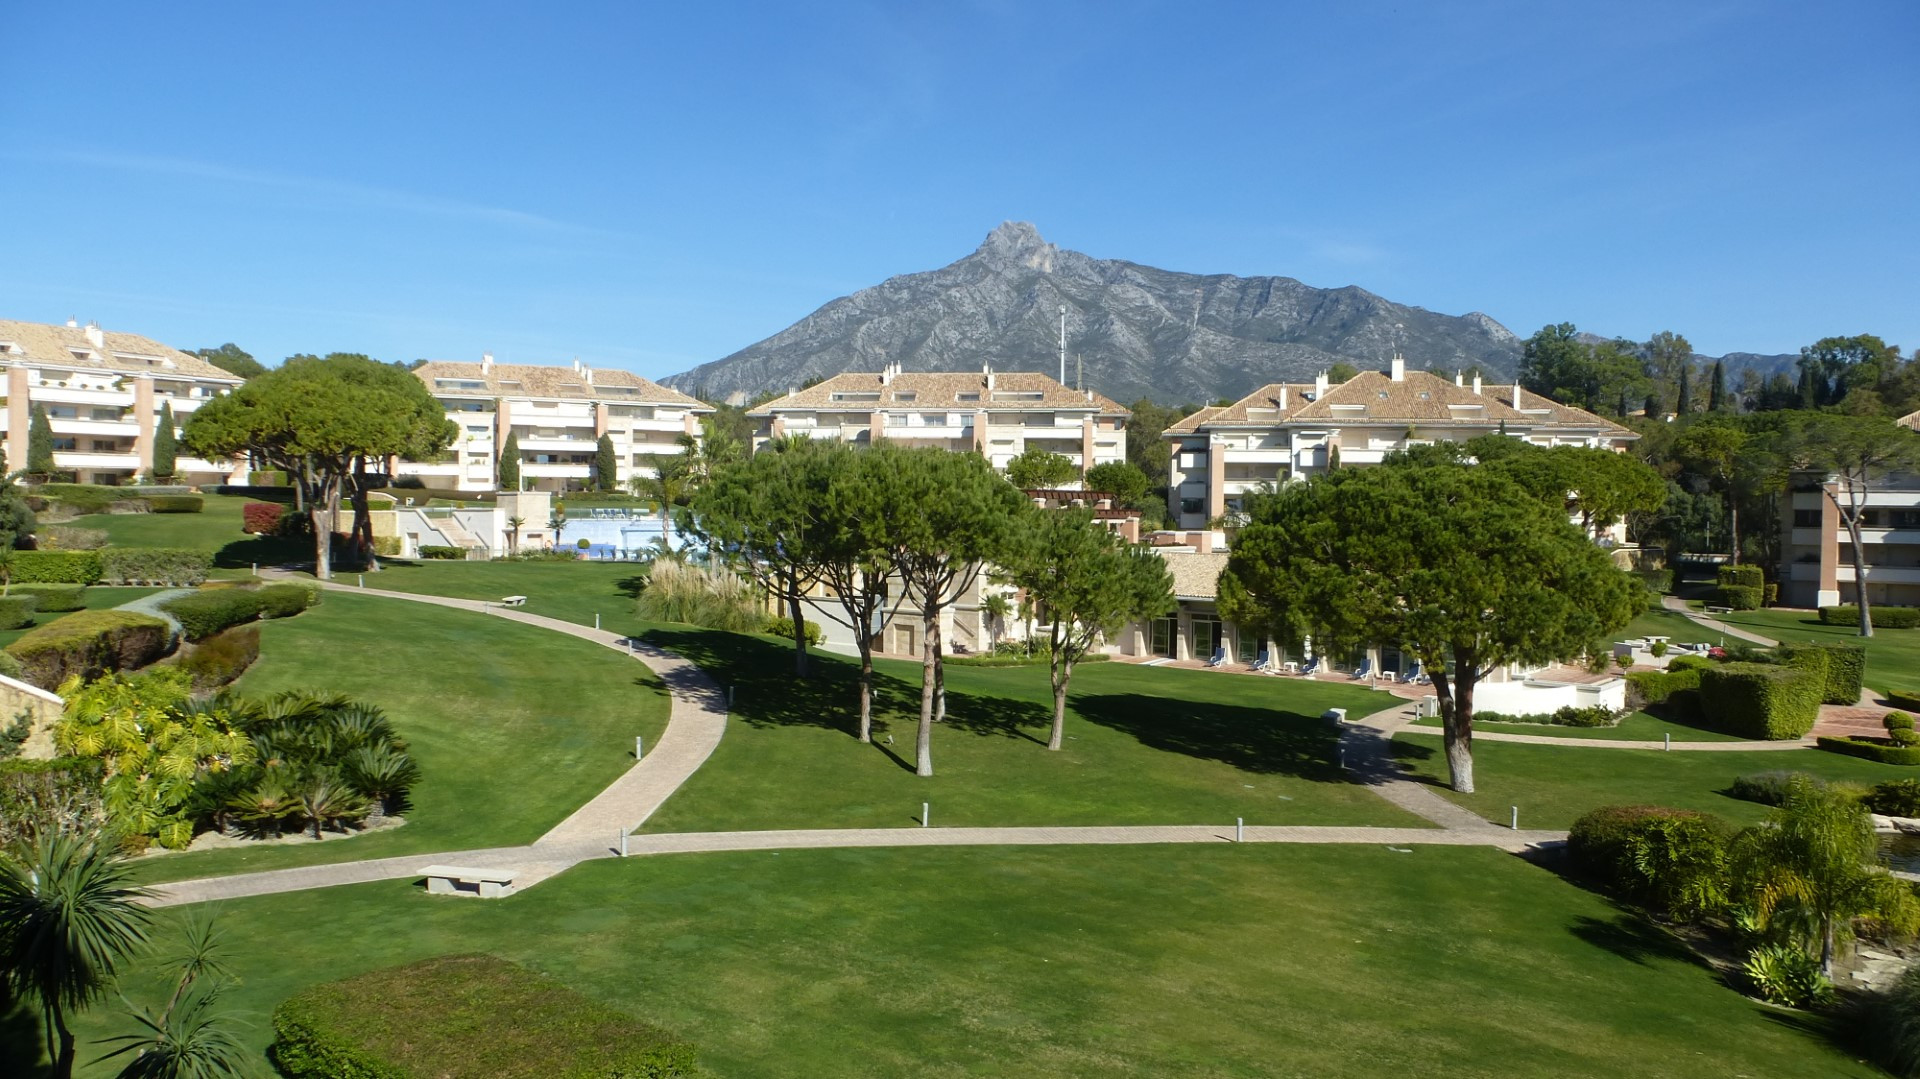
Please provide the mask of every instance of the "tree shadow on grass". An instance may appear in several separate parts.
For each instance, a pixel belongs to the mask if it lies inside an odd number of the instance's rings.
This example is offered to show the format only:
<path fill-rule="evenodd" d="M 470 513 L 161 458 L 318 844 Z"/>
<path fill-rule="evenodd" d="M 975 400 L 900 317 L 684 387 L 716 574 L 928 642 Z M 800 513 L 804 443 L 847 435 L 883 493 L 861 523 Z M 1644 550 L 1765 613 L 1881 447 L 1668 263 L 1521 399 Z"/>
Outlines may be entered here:
<path fill-rule="evenodd" d="M 1144 746 L 1227 764 L 1241 770 L 1261 774 L 1282 774 L 1316 782 L 1342 783 L 1346 780 L 1338 759 L 1339 732 L 1323 719 L 1281 710 L 1179 700 L 1139 694 L 1076 695 L 1071 702 L 1076 712 L 1090 722 L 1131 735 Z"/>
<path fill-rule="evenodd" d="M 1580 916 L 1568 931 L 1580 940 L 1644 967 L 1657 958 L 1706 967 L 1705 961 L 1671 936 L 1633 913 L 1623 911 L 1608 919 Z"/>
<path fill-rule="evenodd" d="M 1440 756 L 1440 750 L 1430 744 L 1394 739 L 1389 742 L 1390 759 L 1395 768 L 1394 778 L 1438 788 L 1450 788 L 1452 784 L 1444 777 L 1429 775 L 1414 769 L 1414 762 L 1424 762 Z"/>
<path fill-rule="evenodd" d="M 857 736 L 859 664 L 850 658 L 810 650 L 808 678 L 793 675 L 791 642 L 689 626 L 649 628 L 640 639 L 689 659 L 732 695 L 731 715 L 755 727 L 814 727 Z M 948 717 L 941 726 L 978 735 L 1024 738 L 1045 744 L 1028 730 L 1049 725 L 1052 716 L 1044 707 L 1018 699 L 961 692 L 948 688 Z M 873 728 L 876 739 L 914 729 L 920 709 L 920 685 L 876 671 L 873 680 Z"/>
<path fill-rule="evenodd" d="M 39 1079 L 52 1074 L 52 1068 L 43 1062 L 46 1052 L 43 1022 L 39 1010 L 23 1001 L 10 998 L 0 989 L 0 1074 L 26 1079 Z"/>

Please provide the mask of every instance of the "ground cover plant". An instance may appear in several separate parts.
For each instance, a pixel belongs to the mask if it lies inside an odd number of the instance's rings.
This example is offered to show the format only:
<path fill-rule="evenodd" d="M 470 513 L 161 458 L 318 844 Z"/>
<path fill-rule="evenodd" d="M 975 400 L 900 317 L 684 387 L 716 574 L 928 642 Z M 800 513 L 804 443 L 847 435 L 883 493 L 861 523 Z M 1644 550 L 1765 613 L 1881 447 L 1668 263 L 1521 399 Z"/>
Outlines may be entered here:
<path fill-rule="evenodd" d="M 318 983 L 440 955 L 489 953 L 547 974 L 604 1005 L 654 1021 L 699 1045 L 702 1066 L 717 1076 L 1017 1075 L 1039 1079 L 1124 1075 L 1439 1077 L 1622 1075 L 1663 1079 L 1709 1075 L 1867 1077 L 1878 1073 L 1826 1044 L 1817 1016 L 1789 1020 L 1732 992 L 1666 937 L 1592 894 L 1501 852 L 1481 849 L 1253 845 L 806 851 L 673 856 L 587 863 L 505 902 L 440 900 L 401 880 L 230 902 L 221 911 L 240 981 L 232 997 L 258 1053 L 272 1036 L 266 1017 L 284 1000 Z M 79 1033 L 84 1041 L 106 1030 L 106 1018 L 89 1012 Z"/>
<path fill-rule="evenodd" d="M 143 880 L 173 879 L 408 853 L 527 843 L 538 837 L 632 766 L 631 741 L 637 733 L 652 743 L 664 726 L 668 706 L 661 686 L 639 663 L 599 645 L 492 617 L 378 598 L 335 593 L 301 617 L 260 623 L 261 657 L 233 687 L 244 696 L 266 696 L 289 690 L 341 693 L 383 708 L 429 781 L 412 790 L 407 826 L 361 836 L 349 842 L 189 852 L 141 861 L 136 869 Z"/>
<path fill-rule="evenodd" d="M 1755 823 L 1767 807 L 1735 797 L 1731 789 L 1738 776 L 1772 770 L 1802 771 L 1822 779 L 1868 785 L 1912 776 L 1909 769 L 1808 749 L 1726 752 L 1572 748 L 1485 741 L 1475 747 L 1488 758 L 1488 789 L 1465 797 L 1443 790 L 1444 762 L 1438 760 L 1437 741 L 1431 735 L 1403 734 L 1395 738 L 1394 752 L 1415 778 L 1435 784 L 1434 789 L 1497 824 L 1509 824 L 1511 806 L 1519 805 L 1521 827 L 1564 829 L 1585 812 L 1604 805 L 1647 804 L 1712 812 L 1737 824 Z"/>
<path fill-rule="evenodd" d="M 675 626 L 651 629 L 645 639 L 691 658 L 734 692 L 733 719 L 716 753 L 644 827 L 649 832 L 805 827 L 912 826 L 927 800 L 935 825 L 1148 824 L 1225 822 L 1244 816 L 1249 823 L 1424 825 L 1345 779 L 1337 764 L 1337 731 L 1318 716 L 1329 707 L 1344 707 L 1357 716 L 1393 705 L 1393 698 L 1359 686 L 1108 663 L 1088 665 L 1077 674 L 1068 704 L 1073 716 L 1059 754 L 1045 751 L 1052 702 L 1048 670 L 1042 666 L 999 668 L 952 666 L 947 671 L 948 712 L 942 770 L 929 780 L 913 776 L 910 734 L 918 718 L 919 666 L 909 660 L 879 660 L 876 670 L 875 743 L 855 741 L 857 663 L 839 656 L 816 654 L 811 678 L 796 682 L 788 671 L 786 642 Z"/>

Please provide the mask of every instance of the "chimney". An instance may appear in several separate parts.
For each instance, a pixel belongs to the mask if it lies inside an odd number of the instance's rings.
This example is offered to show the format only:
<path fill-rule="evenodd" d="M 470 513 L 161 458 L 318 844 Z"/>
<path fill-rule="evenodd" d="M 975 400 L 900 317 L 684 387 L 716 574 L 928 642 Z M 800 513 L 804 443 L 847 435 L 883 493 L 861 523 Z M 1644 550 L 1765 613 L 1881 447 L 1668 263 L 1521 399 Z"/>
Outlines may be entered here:
<path fill-rule="evenodd" d="M 883 365 L 880 375 L 880 381 L 882 386 L 890 385 L 894 375 L 894 364 L 890 362 Z"/>
<path fill-rule="evenodd" d="M 1090 389 L 1085 391 L 1086 399 L 1090 402 L 1092 401 L 1094 396 L 1092 391 Z"/>
<path fill-rule="evenodd" d="M 581 369 L 581 363 L 577 356 L 572 359 L 571 365 L 573 370 L 576 374 L 579 374 Z"/>
<path fill-rule="evenodd" d="M 1401 355 L 1396 351 L 1393 356 L 1390 363 L 1390 379 L 1395 382 L 1405 382 L 1405 362 Z"/>
<path fill-rule="evenodd" d="M 582 372 L 585 383 L 589 386 L 593 386 L 593 373 L 591 367 L 586 365 L 582 365 Z"/>
<path fill-rule="evenodd" d="M 1324 370 L 1316 374 L 1315 383 L 1315 399 L 1317 400 L 1326 394 L 1328 387 L 1328 372 Z"/>
<path fill-rule="evenodd" d="M 1463 373 L 1457 369 L 1454 380 L 1454 385 L 1461 388 L 1464 384 L 1463 379 Z"/>
<path fill-rule="evenodd" d="M 1288 410 L 1288 389 L 1284 384 L 1279 387 L 1278 408 L 1282 411 Z"/>
<path fill-rule="evenodd" d="M 1481 395 L 1482 391 L 1482 380 L 1480 375 L 1476 373 L 1473 379 L 1472 386 L 1472 392 L 1476 395 Z"/>
<path fill-rule="evenodd" d="M 481 364 L 481 373 L 484 375 L 490 374 L 493 364 L 493 354 L 489 352 L 483 352 Z"/>
<path fill-rule="evenodd" d="M 104 335 L 97 323 L 90 321 L 85 328 L 86 339 L 96 348 L 104 348 Z"/>

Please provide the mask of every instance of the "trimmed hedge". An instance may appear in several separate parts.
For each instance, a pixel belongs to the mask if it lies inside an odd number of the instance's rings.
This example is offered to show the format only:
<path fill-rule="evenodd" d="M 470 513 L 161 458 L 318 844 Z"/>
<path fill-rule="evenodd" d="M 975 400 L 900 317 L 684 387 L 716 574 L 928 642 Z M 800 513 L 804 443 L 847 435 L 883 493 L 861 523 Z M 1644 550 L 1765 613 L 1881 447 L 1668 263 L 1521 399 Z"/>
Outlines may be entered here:
<path fill-rule="evenodd" d="M 262 606 L 258 591 L 242 589 L 215 589 L 199 591 L 164 603 L 163 609 L 179 621 L 188 641 L 202 641 L 231 627 L 254 620 L 260 615 Z"/>
<path fill-rule="evenodd" d="M 1891 628 L 1895 629 L 1920 627 L 1920 608 L 1875 606 L 1869 609 L 1869 621 L 1874 628 Z M 1854 605 L 1845 605 L 1819 608 L 1820 619 L 1824 624 L 1840 626 L 1857 626 L 1859 621 L 1858 607 Z"/>
<path fill-rule="evenodd" d="M 180 660 L 179 666 L 191 674 L 195 688 L 206 689 L 224 685 L 237 679 L 259 657 L 260 639 L 258 625 L 245 625 L 230 629 L 206 639 Z"/>
<path fill-rule="evenodd" d="M 287 507 L 276 503 L 250 502 L 244 504 L 242 509 L 243 517 L 242 529 L 243 533 L 258 535 L 272 535 L 276 534 L 281 516 L 286 512 Z"/>
<path fill-rule="evenodd" d="M 1737 611 L 1760 609 L 1763 597 L 1763 588 L 1759 586 L 1723 585 L 1718 588 L 1717 593 L 1721 605 Z"/>
<path fill-rule="evenodd" d="M 1920 693 L 1904 691 L 1892 691 L 1887 694 L 1888 702 L 1894 706 L 1909 711 L 1920 712 Z"/>
<path fill-rule="evenodd" d="M 153 495 L 145 498 L 152 513 L 201 513 L 204 508 L 204 500 L 201 496 L 187 495 Z"/>
<path fill-rule="evenodd" d="M 1875 785 L 1862 800 L 1869 810 L 1882 815 L 1909 818 L 1920 817 L 1920 781 L 1912 778 L 1885 781 Z"/>
<path fill-rule="evenodd" d="M 1583 708 L 1569 705 L 1563 707 L 1552 713 L 1539 713 L 1510 715 L 1494 712 L 1475 712 L 1474 722 L 1551 725 L 1579 728 L 1595 728 L 1616 726 L 1626 713 L 1599 706 Z"/>
<path fill-rule="evenodd" d="M 1821 786 L 1825 786 L 1824 781 L 1808 773 L 1788 770 L 1773 770 L 1736 777 L 1731 784 L 1728 793 L 1735 798 L 1775 807 L 1783 805 L 1789 783 L 1796 778 L 1807 780 Z"/>
<path fill-rule="evenodd" d="M 1817 748 L 1842 754 L 1895 765 L 1920 765 L 1920 746 L 1897 746 L 1876 742 L 1845 738 L 1820 736 L 1816 738 Z"/>
<path fill-rule="evenodd" d="M 17 629 L 31 624 L 38 605 L 38 597 L 28 594 L 16 594 L 0 597 L 0 630 Z"/>
<path fill-rule="evenodd" d="M 1631 671 L 1624 676 L 1630 689 L 1635 691 L 1644 704 L 1652 705 L 1671 701 L 1676 706 L 1695 704 L 1694 693 L 1700 686 L 1702 669 L 1690 667 L 1674 667 L 1682 657 L 1674 657 L 1667 671 Z M 1675 694 L 1684 694 L 1683 698 L 1675 700 Z"/>
<path fill-rule="evenodd" d="M 34 595 L 38 600 L 37 611 L 43 613 L 76 611 L 84 608 L 84 594 L 85 586 L 76 584 L 60 584 L 31 583 L 11 585 L 10 593 Z"/>
<path fill-rule="evenodd" d="M 1775 654 L 1783 664 L 1813 673 L 1822 680 L 1823 688 L 1822 700 L 1827 703 L 1852 705 L 1859 700 L 1865 668 L 1865 650 L 1863 646 L 1846 642 L 1827 642 L 1802 644 L 1785 644 L 1775 649 Z"/>
<path fill-rule="evenodd" d="M 123 511 L 145 509 L 137 490 L 100 485 L 56 482 L 40 484 L 32 488 L 32 494 L 55 501 L 81 515 L 114 511 L 116 507 Z"/>
<path fill-rule="evenodd" d="M 1749 564 L 1745 565 L 1722 565 L 1716 569 L 1716 583 L 1723 587 L 1729 586 L 1759 588 L 1764 586 L 1764 570 L 1759 566 Z"/>
<path fill-rule="evenodd" d="M 262 587 L 255 592 L 259 602 L 260 617 L 267 619 L 287 617 L 297 614 L 319 603 L 321 590 L 317 583 L 301 582 L 282 582 Z"/>
<path fill-rule="evenodd" d="M 178 548 L 109 548 L 101 553 L 103 579 L 116 584 L 165 586 L 172 587 L 196 586 L 206 579 L 212 568 L 213 555 L 209 551 Z"/>
<path fill-rule="evenodd" d="M 1823 677 L 1798 668 L 1752 663 L 1728 663 L 1700 672 L 1700 699 L 1708 720 L 1722 730 L 1748 738 L 1774 740 L 1803 738 L 1816 722 L 1825 682 Z"/>
<path fill-rule="evenodd" d="M 488 955 L 445 956 L 316 986 L 288 999 L 274 1011 L 271 1056 L 280 1073 L 293 1079 L 412 1079 L 417 1076 L 492 1075 L 505 1079 L 668 1079 L 696 1074 L 694 1045 L 580 994 L 552 978 Z"/>
<path fill-rule="evenodd" d="M 36 551 L 13 551 L 9 567 L 11 579 L 16 582 L 59 583 L 86 585 L 97 583 L 101 578 L 103 571 L 103 554 L 98 551 Z"/>
<path fill-rule="evenodd" d="M 21 663 L 23 680 L 51 691 L 72 675 L 92 679 L 110 672 L 133 669 L 150 663 L 165 653 L 171 638 L 171 627 L 161 618 L 122 610 L 80 611 L 30 630 L 5 650 Z"/>
<path fill-rule="evenodd" d="M 419 556 L 424 559 L 439 560 L 453 560 L 465 558 L 465 549 L 456 546 L 438 545 L 422 545 L 419 549 Z"/>

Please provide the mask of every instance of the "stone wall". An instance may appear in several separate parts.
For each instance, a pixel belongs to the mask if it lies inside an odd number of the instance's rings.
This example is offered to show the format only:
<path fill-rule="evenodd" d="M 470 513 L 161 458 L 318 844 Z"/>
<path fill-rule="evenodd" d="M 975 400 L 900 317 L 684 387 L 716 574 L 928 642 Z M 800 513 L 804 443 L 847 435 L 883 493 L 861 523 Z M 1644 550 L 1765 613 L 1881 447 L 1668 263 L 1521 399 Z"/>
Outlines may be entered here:
<path fill-rule="evenodd" d="M 53 724 L 64 714 L 64 700 L 55 694 L 10 677 L 0 676 L 0 721 L 10 725 L 15 717 L 25 711 L 33 717 L 30 736 L 22 748 L 22 756 L 31 759 L 52 759 L 55 755 L 52 737 Z"/>

